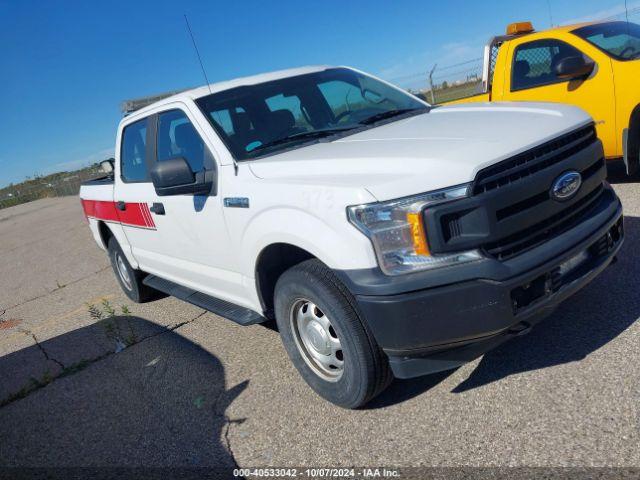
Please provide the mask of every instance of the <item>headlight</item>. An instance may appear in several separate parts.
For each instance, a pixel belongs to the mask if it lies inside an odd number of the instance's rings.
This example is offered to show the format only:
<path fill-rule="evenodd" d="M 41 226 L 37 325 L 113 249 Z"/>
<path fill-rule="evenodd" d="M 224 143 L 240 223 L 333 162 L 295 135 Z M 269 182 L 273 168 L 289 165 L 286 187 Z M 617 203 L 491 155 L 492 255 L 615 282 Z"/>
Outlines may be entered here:
<path fill-rule="evenodd" d="M 429 206 L 461 198 L 467 196 L 468 184 L 392 201 L 347 207 L 349 221 L 370 238 L 377 256 L 379 265 L 385 274 L 394 275 L 448 266 L 473 261 L 482 258 L 477 250 L 441 255 L 434 255 L 430 252 L 423 220 L 424 209 Z"/>

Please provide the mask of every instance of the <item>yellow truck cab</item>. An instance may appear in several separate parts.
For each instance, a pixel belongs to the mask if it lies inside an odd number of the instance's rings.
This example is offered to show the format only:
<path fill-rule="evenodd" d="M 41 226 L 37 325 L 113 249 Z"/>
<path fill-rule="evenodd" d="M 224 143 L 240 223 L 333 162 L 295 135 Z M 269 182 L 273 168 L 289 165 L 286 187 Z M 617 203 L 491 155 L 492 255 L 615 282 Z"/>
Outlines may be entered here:
<path fill-rule="evenodd" d="M 632 23 L 615 21 L 564 26 L 536 33 L 529 21 L 508 25 L 506 35 L 492 38 L 485 48 L 481 94 L 447 103 L 499 101 L 537 101 L 566 103 L 580 107 L 589 113 L 595 120 L 598 136 L 603 141 L 606 159 L 624 159 L 628 175 L 639 170 L 640 156 L 640 26 Z"/>

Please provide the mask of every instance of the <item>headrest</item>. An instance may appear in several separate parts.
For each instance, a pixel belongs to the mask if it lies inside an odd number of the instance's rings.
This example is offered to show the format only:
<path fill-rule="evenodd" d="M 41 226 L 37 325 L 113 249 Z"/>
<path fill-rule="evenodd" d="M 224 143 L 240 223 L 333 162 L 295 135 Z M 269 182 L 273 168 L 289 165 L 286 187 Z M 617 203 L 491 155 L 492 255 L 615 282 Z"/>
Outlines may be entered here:
<path fill-rule="evenodd" d="M 559 63 L 567 57 L 568 56 L 562 53 L 559 53 L 553 56 L 551 63 L 551 72 L 554 74 Z"/>
<path fill-rule="evenodd" d="M 234 124 L 234 129 L 235 133 L 245 133 L 250 131 L 251 127 L 251 121 L 248 114 L 245 112 L 235 113 Z"/>
<path fill-rule="evenodd" d="M 194 144 L 194 140 L 197 140 L 196 133 L 193 127 L 190 123 L 185 123 L 176 126 L 174 131 L 175 141 L 177 147 L 183 149 L 188 148 Z"/>
<path fill-rule="evenodd" d="M 295 124 L 295 118 L 293 114 L 290 110 L 284 109 L 272 111 L 270 116 L 271 130 L 286 131 L 292 128 Z"/>
<path fill-rule="evenodd" d="M 524 77 L 528 75 L 530 71 L 530 67 L 529 62 L 522 60 L 520 60 L 515 62 L 514 69 L 514 75 L 517 79 L 518 78 Z"/>

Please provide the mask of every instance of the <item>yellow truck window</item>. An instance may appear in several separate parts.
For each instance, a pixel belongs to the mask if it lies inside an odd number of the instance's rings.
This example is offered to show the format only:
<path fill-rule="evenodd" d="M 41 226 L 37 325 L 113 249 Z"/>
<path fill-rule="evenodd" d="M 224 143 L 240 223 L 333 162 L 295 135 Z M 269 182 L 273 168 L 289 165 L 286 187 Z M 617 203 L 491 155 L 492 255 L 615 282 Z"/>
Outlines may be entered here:
<path fill-rule="evenodd" d="M 636 24 L 624 22 L 610 22 L 591 25 L 574 30 L 573 33 L 586 40 L 617 60 L 625 61 L 634 60 L 640 58 L 640 26 Z"/>
<path fill-rule="evenodd" d="M 562 41 L 551 39 L 546 39 L 522 44 L 516 48 L 512 72 L 512 81 L 511 90 L 515 91 L 537 87 L 567 81 L 556 77 L 555 68 L 559 62 L 568 57 L 584 56 L 587 62 L 593 61 L 574 47 Z"/>

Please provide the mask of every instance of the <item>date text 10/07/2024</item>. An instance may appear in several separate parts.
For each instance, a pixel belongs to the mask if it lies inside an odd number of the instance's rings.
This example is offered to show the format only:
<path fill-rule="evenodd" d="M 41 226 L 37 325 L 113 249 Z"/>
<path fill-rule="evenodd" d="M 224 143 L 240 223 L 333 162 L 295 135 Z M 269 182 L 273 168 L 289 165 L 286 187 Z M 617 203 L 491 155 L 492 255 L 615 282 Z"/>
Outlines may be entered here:
<path fill-rule="evenodd" d="M 233 474 L 236 477 L 243 477 L 247 478 L 254 477 L 297 478 L 396 478 L 400 478 L 400 473 L 397 469 L 377 468 L 363 468 L 359 469 L 351 468 L 306 468 L 302 469 L 290 468 L 245 468 L 243 469 L 234 469 Z"/>

